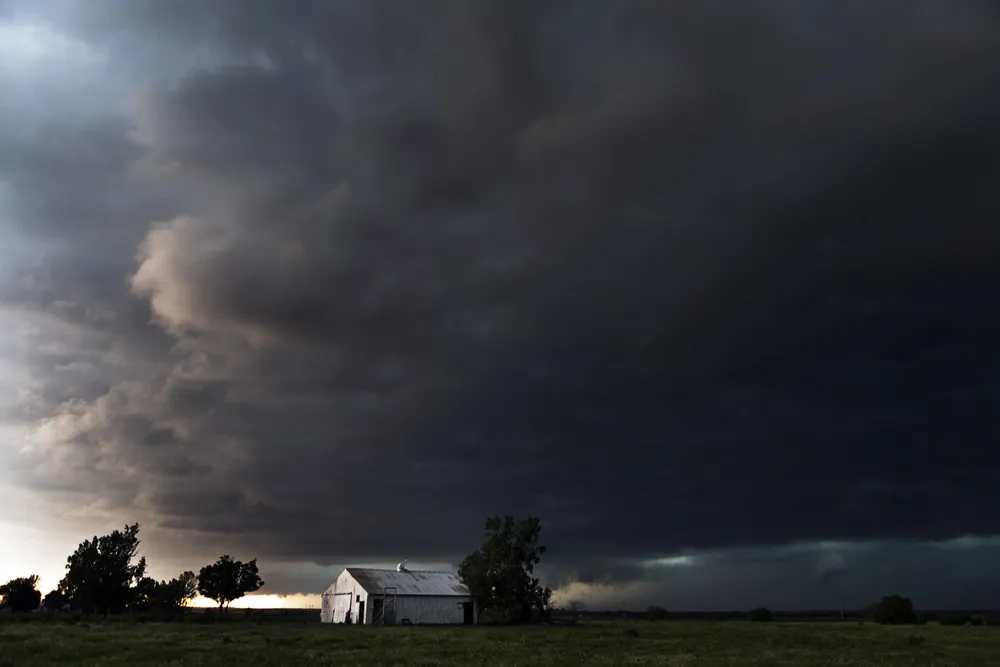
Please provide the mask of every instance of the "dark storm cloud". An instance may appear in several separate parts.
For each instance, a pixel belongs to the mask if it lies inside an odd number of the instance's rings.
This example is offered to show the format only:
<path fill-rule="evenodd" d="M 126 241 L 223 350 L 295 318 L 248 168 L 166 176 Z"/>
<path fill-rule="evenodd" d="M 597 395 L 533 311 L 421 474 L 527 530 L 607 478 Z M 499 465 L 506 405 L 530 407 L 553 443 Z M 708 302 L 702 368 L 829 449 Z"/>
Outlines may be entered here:
<path fill-rule="evenodd" d="M 170 85 L 150 85 L 132 100 L 128 118 L 54 127 L 18 144 L 15 158 L 0 158 L 0 176 L 16 186 L 10 209 L 34 238 L 63 240 L 67 256 L 47 269 L 45 312 L 89 331 L 110 351 L 91 361 L 113 387 L 66 408 L 58 391 L 39 394 L 59 428 L 46 452 L 86 452 L 93 470 L 126 472 L 134 488 L 126 507 L 148 514 L 151 530 L 192 531 L 264 556 L 330 565 L 381 558 L 457 559 L 475 545 L 486 513 L 541 514 L 556 580 L 649 582 L 642 560 L 684 551 L 837 539 L 937 539 L 1000 532 L 993 481 L 1000 470 L 991 416 L 998 405 L 997 308 L 998 205 L 992 190 L 1000 132 L 998 16 L 986 3 L 885 3 L 601 3 L 439 2 L 408 6 L 386 3 L 208 3 L 110 2 L 65 24 L 102 49 L 198 50 L 206 61 Z M 837 586 L 854 574 L 848 558 L 827 555 L 799 568 L 812 587 Z M 53 360 L 31 358 L 39 375 L 53 378 Z M 49 480 L 67 473 L 38 456 Z M 139 164 L 142 189 L 122 188 Z"/>

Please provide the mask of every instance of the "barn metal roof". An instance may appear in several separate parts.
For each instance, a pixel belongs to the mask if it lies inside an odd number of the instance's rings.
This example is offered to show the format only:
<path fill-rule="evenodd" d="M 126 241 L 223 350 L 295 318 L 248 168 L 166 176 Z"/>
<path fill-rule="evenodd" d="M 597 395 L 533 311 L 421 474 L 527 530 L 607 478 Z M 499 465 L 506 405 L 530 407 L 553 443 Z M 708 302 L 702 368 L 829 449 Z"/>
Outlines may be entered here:
<path fill-rule="evenodd" d="M 370 594 L 382 594 L 385 588 L 396 587 L 396 595 L 461 596 L 470 596 L 470 591 L 455 574 L 447 572 L 429 571 L 399 571 L 395 570 L 351 567 L 346 569 L 362 588 Z"/>

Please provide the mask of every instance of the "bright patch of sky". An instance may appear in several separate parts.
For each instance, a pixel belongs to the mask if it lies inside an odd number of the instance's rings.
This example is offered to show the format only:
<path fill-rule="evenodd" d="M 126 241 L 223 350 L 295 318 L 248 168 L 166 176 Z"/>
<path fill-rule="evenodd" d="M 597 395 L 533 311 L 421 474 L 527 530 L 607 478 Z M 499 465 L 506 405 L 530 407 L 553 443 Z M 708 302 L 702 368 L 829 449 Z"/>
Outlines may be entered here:
<path fill-rule="evenodd" d="M 12 21 L 0 22 L 0 85 L 6 91 L 0 103 L 0 115 L 8 127 L 31 127 L 69 107 L 78 116 L 93 113 L 105 106 L 107 94 L 111 92 L 109 81 L 101 76 L 106 69 L 105 55 L 37 20 L 16 19 Z"/>
<path fill-rule="evenodd" d="M 26 67 L 41 66 L 48 61 L 60 60 L 65 62 L 96 61 L 100 59 L 82 43 L 59 33 L 43 23 L 16 20 L 0 23 L 0 67 L 10 70 L 19 70 Z"/>
<path fill-rule="evenodd" d="M 0 549 L 0 582 L 4 582 L 16 577 L 22 577 L 34 574 L 40 576 L 39 588 L 43 594 L 55 587 L 64 574 L 65 559 L 75 548 L 79 541 L 75 536 L 65 536 L 53 535 L 50 531 L 16 522 L 18 521 L 0 520 L 0 544 L 17 544 L 17 550 L 5 548 Z M 10 494 L 0 489 L 0 500 L 4 501 L 6 510 L 14 509 L 14 517 L 19 516 L 18 505 L 11 507 L 5 503 L 11 500 Z"/>
<path fill-rule="evenodd" d="M 322 599 L 320 595 L 292 595 L 282 596 L 270 594 L 259 594 L 247 596 L 231 603 L 231 608 L 254 609 L 320 609 Z M 200 596 L 193 601 L 192 606 L 208 608 L 218 606 L 214 601 Z"/>

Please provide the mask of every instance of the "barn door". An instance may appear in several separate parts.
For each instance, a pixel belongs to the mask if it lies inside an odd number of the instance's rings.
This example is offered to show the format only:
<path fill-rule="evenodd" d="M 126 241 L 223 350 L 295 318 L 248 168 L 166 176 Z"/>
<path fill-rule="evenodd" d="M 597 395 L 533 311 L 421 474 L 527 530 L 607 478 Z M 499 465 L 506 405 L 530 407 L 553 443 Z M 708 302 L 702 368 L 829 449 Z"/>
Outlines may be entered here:
<path fill-rule="evenodd" d="M 383 595 L 383 625 L 394 625 L 396 614 L 396 595 L 397 591 L 396 587 L 385 587 Z"/>

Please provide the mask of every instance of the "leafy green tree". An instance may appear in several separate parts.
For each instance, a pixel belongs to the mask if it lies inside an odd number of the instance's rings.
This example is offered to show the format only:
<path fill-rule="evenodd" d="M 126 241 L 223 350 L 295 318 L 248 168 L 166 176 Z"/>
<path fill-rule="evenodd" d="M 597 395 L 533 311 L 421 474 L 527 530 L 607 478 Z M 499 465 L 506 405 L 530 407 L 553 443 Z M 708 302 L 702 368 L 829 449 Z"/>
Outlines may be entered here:
<path fill-rule="evenodd" d="M 59 586 L 66 594 L 72 607 L 88 613 L 119 613 L 135 602 L 134 586 L 142 582 L 146 567 L 145 558 L 139 558 L 137 562 L 133 563 L 138 551 L 138 524 L 133 524 L 110 534 L 82 542 L 74 553 L 68 557 L 65 575 Z"/>
<path fill-rule="evenodd" d="M 220 608 L 228 607 L 232 602 L 260 589 L 265 583 L 258 575 L 258 569 L 255 559 L 245 563 L 233 559 L 228 555 L 223 555 L 213 564 L 201 568 L 197 580 L 197 589 L 200 594 L 217 602 Z"/>
<path fill-rule="evenodd" d="M 548 608 L 552 590 L 541 586 L 539 579 L 533 576 L 534 569 L 546 551 L 546 547 L 538 544 L 541 530 L 540 520 L 532 516 L 519 521 L 508 515 L 504 517 L 494 516 L 485 521 L 485 538 L 482 547 L 465 558 L 459 566 L 459 576 L 479 602 L 480 609 L 492 616 L 508 622 L 525 622 L 531 620 L 533 611 L 543 612 Z"/>
<path fill-rule="evenodd" d="M 904 624 L 916 624 L 920 621 L 909 598 L 895 594 L 884 597 L 877 603 L 872 606 L 871 611 L 875 621 L 881 624 L 889 624 L 893 625 Z"/>
<path fill-rule="evenodd" d="M 31 575 L 27 577 L 15 578 L 0 586 L 0 608 L 5 608 L 15 612 L 26 612 L 38 609 L 41 601 L 41 593 L 37 590 L 38 575 Z"/>

